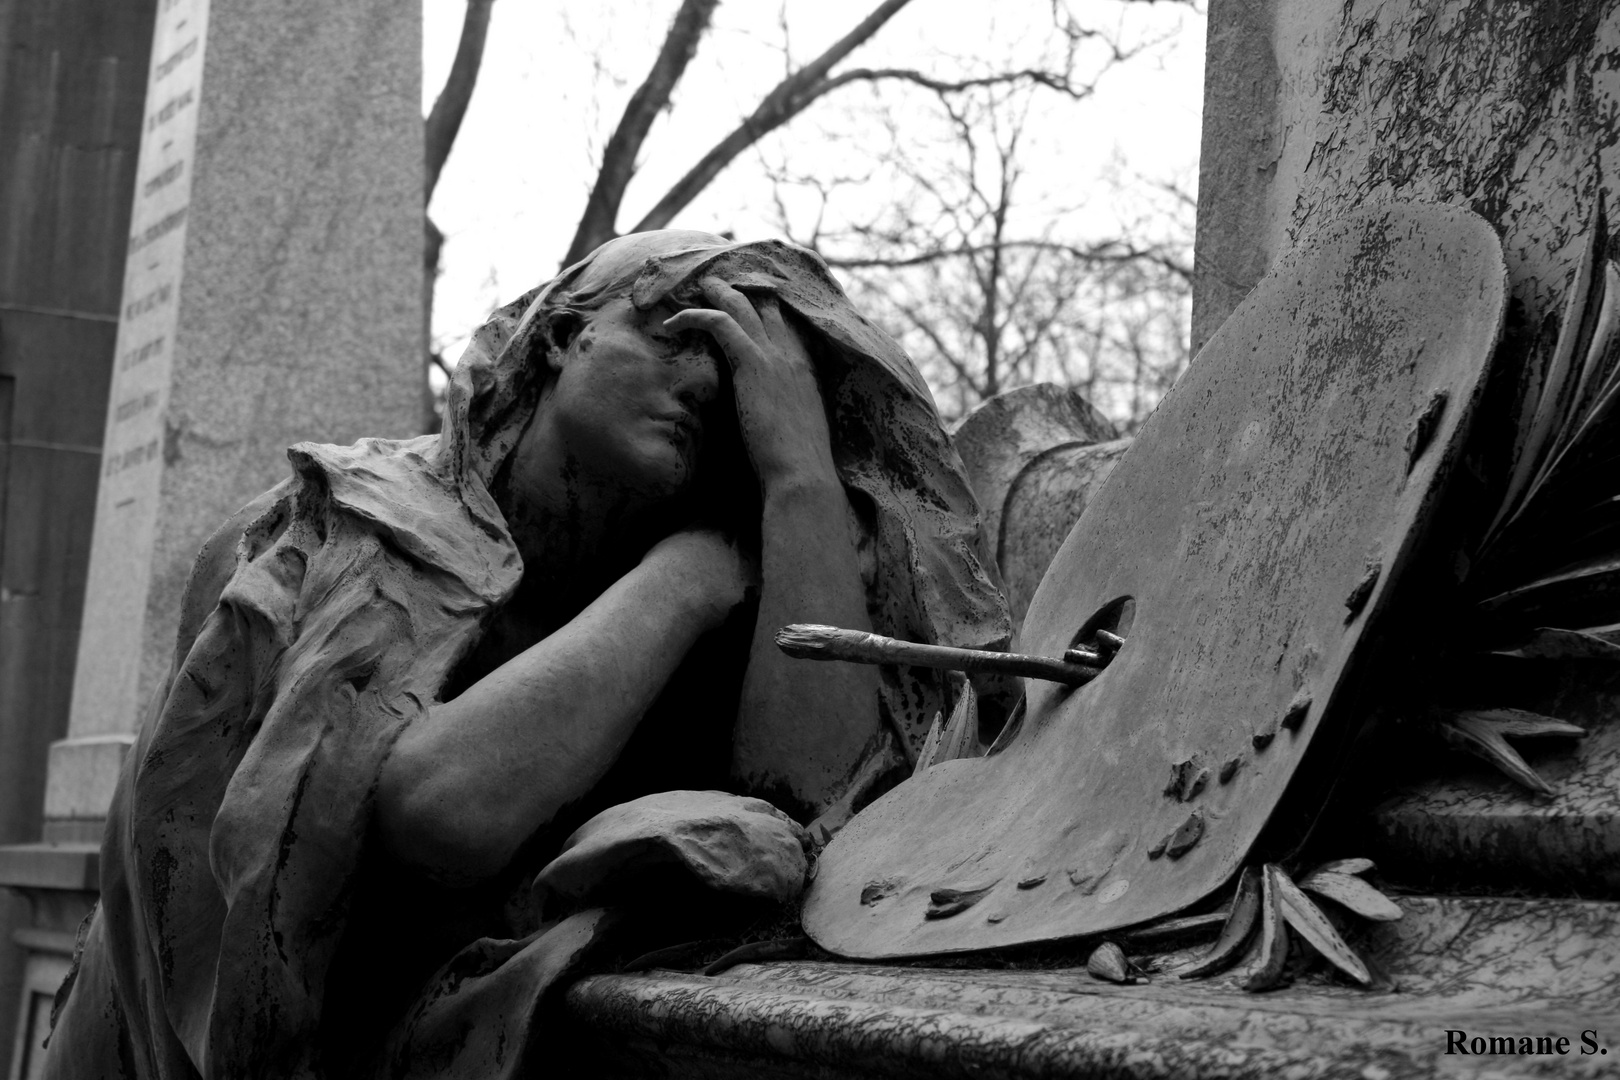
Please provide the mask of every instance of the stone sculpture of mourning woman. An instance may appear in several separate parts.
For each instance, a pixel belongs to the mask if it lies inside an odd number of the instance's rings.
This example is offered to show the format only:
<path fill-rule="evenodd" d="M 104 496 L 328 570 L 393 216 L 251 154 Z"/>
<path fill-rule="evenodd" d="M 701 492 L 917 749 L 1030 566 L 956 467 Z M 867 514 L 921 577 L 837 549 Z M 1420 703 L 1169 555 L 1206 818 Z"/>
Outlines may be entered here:
<path fill-rule="evenodd" d="M 494 1013 L 503 1026 L 489 1054 L 522 1056 L 527 995 L 556 968 L 527 896 L 529 883 L 578 824 L 603 808 L 659 790 L 719 788 L 765 797 L 800 820 L 834 826 L 901 774 L 950 692 L 936 672 L 790 662 L 770 642 L 780 624 L 810 620 L 972 648 L 1006 642 L 1006 608 L 986 576 L 972 497 L 919 376 L 899 348 L 856 313 L 815 255 L 780 243 L 731 244 L 707 234 L 666 232 L 620 238 L 493 316 L 475 336 L 451 383 L 442 436 L 292 449 L 293 477 L 244 508 L 203 548 L 187 592 L 172 676 L 130 755 L 108 823 L 100 909 L 88 924 L 52 1039 L 49 1075 L 158 1078 L 489 1073 L 498 1066 L 471 1053 Z"/>

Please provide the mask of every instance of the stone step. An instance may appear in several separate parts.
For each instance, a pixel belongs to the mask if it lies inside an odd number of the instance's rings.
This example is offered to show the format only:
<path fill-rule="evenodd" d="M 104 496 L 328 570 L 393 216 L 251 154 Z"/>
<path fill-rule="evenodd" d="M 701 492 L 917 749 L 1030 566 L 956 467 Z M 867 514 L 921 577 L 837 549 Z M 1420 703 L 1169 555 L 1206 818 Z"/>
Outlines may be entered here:
<path fill-rule="evenodd" d="M 1568 720 L 1588 730 L 1586 738 L 1519 740 L 1516 748 L 1555 791 L 1549 798 L 1533 793 L 1477 759 L 1453 750 L 1422 756 L 1422 775 L 1399 787 L 1335 843 L 1337 848 L 1373 857 L 1387 877 L 1435 890 L 1620 898 L 1620 672 L 1620 664 L 1573 662 L 1537 674 L 1540 685 L 1526 678 L 1520 701 L 1504 696 L 1503 703 Z"/>
<path fill-rule="evenodd" d="M 586 1075 L 742 1077 L 1128 1077 L 1133 1078 L 1352 1077 L 1369 1080 L 1463 1076 L 1600 1077 L 1620 1069 L 1620 904 L 1564 900 L 1403 897 L 1404 919 L 1367 928 L 1356 941 L 1364 955 L 1391 974 L 1394 989 L 1371 993 L 1314 969 L 1286 988 L 1263 994 L 1245 994 L 1231 977 L 1185 982 L 1161 974 L 1145 985 L 1119 986 L 1094 980 L 1082 969 L 969 969 L 802 961 L 740 966 L 713 978 L 667 971 L 588 977 L 569 989 L 566 1000 L 574 1041 L 558 1050 Z M 1472 1039 L 1513 1038 L 1514 1054 L 1458 1054 Z M 1547 1054 L 1518 1054 L 1522 1037 L 1548 1036 Z"/>

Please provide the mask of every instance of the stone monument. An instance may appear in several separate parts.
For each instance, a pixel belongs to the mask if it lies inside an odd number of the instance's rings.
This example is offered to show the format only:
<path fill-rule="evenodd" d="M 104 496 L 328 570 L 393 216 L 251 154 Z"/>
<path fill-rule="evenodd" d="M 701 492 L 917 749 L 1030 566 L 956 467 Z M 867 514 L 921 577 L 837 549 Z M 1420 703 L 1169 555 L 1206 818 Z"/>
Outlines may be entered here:
<path fill-rule="evenodd" d="M 416 5 L 303 3 L 271 10 L 240 0 L 158 0 L 127 249 L 85 602 L 67 737 L 50 748 L 42 843 L 0 850 L 0 882 L 31 896 L 41 942 L 69 936 L 96 889 L 101 825 L 123 755 L 169 665 L 182 588 L 201 542 L 237 507 L 287 475 L 286 446 L 304 440 L 346 443 L 364 435 L 411 436 L 420 422 L 421 226 L 420 14 Z M 50 994 L 67 958 L 41 954 L 31 960 L 30 992 Z M 38 1013 L 38 999 L 24 1002 L 24 1024 Z M 26 1076 L 35 1059 L 21 1054 L 16 1066 Z"/>

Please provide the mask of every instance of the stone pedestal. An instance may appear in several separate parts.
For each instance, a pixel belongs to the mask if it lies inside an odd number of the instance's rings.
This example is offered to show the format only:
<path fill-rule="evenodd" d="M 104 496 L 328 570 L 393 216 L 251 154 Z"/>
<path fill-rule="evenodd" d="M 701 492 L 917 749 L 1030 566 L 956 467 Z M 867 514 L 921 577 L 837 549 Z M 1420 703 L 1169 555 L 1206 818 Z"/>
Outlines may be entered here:
<path fill-rule="evenodd" d="M 422 148 L 419 5 L 363 0 L 336 6 L 304 0 L 269 7 L 246 0 L 158 0 L 134 190 L 125 194 L 133 203 L 68 734 L 51 746 L 45 788 L 45 829 L 39 844 L 0 848 L 0 883 L 28 894 L 37 914 L 50 908 L 50 931 L 72 932 L 74 900 L 81 916 L 96 881 L 95 850 L 123 756 L 170 667 L 182 592 L 196 552 L 208 535 L 239 506 L 288 475 L 285 448 L 302 439 L 346 443 L 365 436 L 414 436 L 420 425 Z M 25 1027 L 37 1002 L 22 1003 Z"/>
<path fill-rule="evenodd" d="M 568 989 L 554 1053 L 559 1075 L 681 1078 L 944 1078 L 1193 1080 L 1312 1077 L 1412 1080 L 1475 1077 L 1607 1077 L 1620 1045 L 1615 996 L 1620 980 L 1620 904 L 1405 896 L 1401 921 L 1363 926 L 1352 940 L 1390 981 L 1384 990 L 1366 991 L 1327 971 L 1321 959 L 1281 989 L 1264 994 L 1244 993 L 1233 974 L 1184 982 L 1166 971 L 1201 954 L 1207 942 L 1160 951 L 1124 943 L 1133 960 L 1153 969 L 1145 984 L 1116 985 L 1095 979 L 1083 967 L 1084 946 L 1064 962 L 983 969 L 811 962 L 742 965 L 713 977 L 665 970 L 587 977 Z M 1514 1036 L 1513 1053 L 1448 1053 L 1448 1032 L 1474 1037 Z M 1548 1036 L 1545 1053 L 1518 1054 L 1519 1036 Z"/>

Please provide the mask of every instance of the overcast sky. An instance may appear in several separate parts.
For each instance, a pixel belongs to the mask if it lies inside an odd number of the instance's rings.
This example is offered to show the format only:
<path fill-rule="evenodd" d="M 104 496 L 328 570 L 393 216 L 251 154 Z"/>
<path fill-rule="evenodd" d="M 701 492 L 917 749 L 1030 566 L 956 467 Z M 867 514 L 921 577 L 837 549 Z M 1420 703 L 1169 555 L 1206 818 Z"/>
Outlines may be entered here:
<path fill-rule="evenodd" d="M 435 313 L 435 333 L 452 359 L 485 313 L 554 273 L 583 208 L 601 146 L 650 65 L 677 4 L 675 0 L 497 0 L 478 88 L 432 203 L 432 216 L 447 236 Z M 1094 97 L 1078 104 L 1051 93 L 1038 97 L 1024 147 L 1031 178 L 1029 213 L 1068 209 L 1105 231 L 1110 215 L 1129 216 L 1128 195 L 1098 182 L 1107 169 L 1192 184 L 1196 178 L 1204 50 L 1204 17 L 1180 5 L 1074 0 L 1074 10 L 1132 41 L 1159 41 L 1143 55 L 1105 74 Z M 802 64 L 841 36 L 872 8 L 873 0 L 731 0 L 723 3 L 677 93 L 673 108 L 653 128 L 618 224 L 627 229 L 708 148 L 735 125 L 783 75 L 782 25 L 787 25 L 790 59 Z M 847 61 L 868 66 L 911 66 L 934 72 L 964 61 L 1023 60 L 1049 19 L 1049 0 L 915 0 Z M 802 166 L 837 164 L 851 139 L 859 143 L 860 88 L 852 85 L 814 105 L 753 154 L 744 155 L 675 222 L 677 226 L 733 232 L 744 239 L 778 234 L 760 159 Z M 453 57 L 464 10 L 463 0 L 424 0 L 424 114 L 441 86 Z"/>

